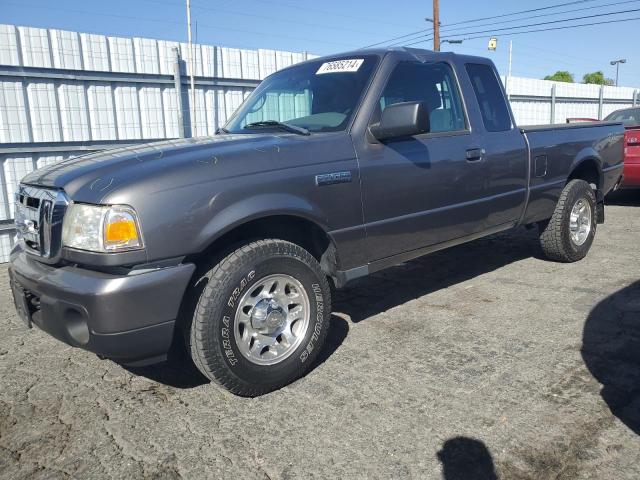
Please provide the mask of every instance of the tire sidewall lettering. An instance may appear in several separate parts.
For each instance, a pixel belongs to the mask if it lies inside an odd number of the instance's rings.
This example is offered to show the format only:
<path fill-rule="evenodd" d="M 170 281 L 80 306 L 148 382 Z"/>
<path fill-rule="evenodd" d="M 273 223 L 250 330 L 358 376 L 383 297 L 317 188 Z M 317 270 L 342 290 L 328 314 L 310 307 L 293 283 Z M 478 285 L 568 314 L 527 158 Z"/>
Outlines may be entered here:
<path fill-rule="evenodd" d="M 320 285 L 315 282 L 312 287 L 316 304 L 316 321 L 309 341 L 299 356 L 301 363 L 305 363 L 309 356 L 313 351 L 322 331 L 324 320 L 325 311 L 324 310 L 324 299 Z"/>
<path fill-rule="evenodd" d="M 262 264 L 256 264 L 244 275 L 234 282 L 235 286 L 231 287 L 231 292 L 227 298 L 222 310 L 219 334 L 221 342 L 222 357 L 229 366 L 238 368 L 240 364 L 253 368 L 267 368 L 249 364 L 247 359 L 242 356 L 237 348 L 234 328 L 235 316 L 241 296 L 260 278 L 271 273 L 268 269 L 266 272 Z M 292 361 L 304 365 L 312 357 L 311 353 L 318 349 L 318 342 L 321 338 L 326 324 L 326 301 L 321 284 L 316 280 L 312 280 L 307 274 L 302 277 L 296 276 L 306 290 L 311 304 L 310 323 L 306 341 L 301 344 L 300 351 L 276 366 L 280 367 Z M 316 273 L 308 272 L 315 277 Z"/>
<path fill-rule="evenodd" d="M 232 345 L 235 340 L 233 337 L 234 322 L 230 315 L 224 314 L 222 318 L 221 327 L 222 348 L 225 360 L 232 366 L 235 366 L 238 362 L 238 357 Z M 255 270 L 250 270 L 247 274 L 242 277 L 237 285 L 232 291 L 227 301 L 225 311 L 228 307 L 231 311 L 235 311 L 237 300 L 243 292 L 251 283 L 255 277 Z"/>

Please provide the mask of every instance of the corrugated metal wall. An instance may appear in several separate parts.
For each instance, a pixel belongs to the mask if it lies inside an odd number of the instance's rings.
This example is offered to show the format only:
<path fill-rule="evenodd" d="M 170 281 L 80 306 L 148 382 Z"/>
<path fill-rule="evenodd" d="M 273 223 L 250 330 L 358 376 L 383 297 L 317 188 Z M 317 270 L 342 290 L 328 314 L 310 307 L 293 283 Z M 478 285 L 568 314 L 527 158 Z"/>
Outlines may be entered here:
<path fill-rule="evenodd" d="M 528 78 L 514 77 L 507 79 L 503 77 L 517 124 L 522 125 L 532 125 L 554 123 L 565 123 L 567 118 L 603 118 L 613 111 L 635 105 L 639 90 L 633 88 L 566 83 L 541 80 Z"/>
<path fill-rule="evenodd" d="M 90 151 L 118 145 L 180 137 L 180 109 L 182 105 L 184 136 L 212 135 L 240 105 L 261 79 L 277 70 L 316 56 L 306 54 L 262 49 L 251 50 L 194 44 L 195 118 L 191 118 L 188 54 L 188 44 L 147 38 L 123 38 L 92 34 L 0 24 L 0 199 L 0 262 L 7 261 L 12 242 L 13 193 L 20 178 L 36 168 Z M 276 99 L 276 111 L 283 116 L 289 115 L 290 98 Z M 175 83 L 176 48 L 180 55 L 180 96 Z"/>
<path fill-rule="evenodd" d="M 189 58 L 187 43 L 141 38 L 127 38 L 0 24 L 0 191 L 0 262 L 7 261 L 12 242 L 13 193 L 19 180 L 33 169 L 90 151 L 118 145 L 179 137 L 182 129 L 185 136 L 212 135 L 238 107 L 262 78 L 282 68 L 315 57 L 309 54 L 262 49 L 250 50 L 204 45 L 194 45 L 195 103 L 195 118 L 190 118 L 191 93 L 188 78 L 190 67 L 184 60 Z M 558 83 L 532 79 L 511 77 L 506 84 L 518 124 L 564 123 L 567 117 L 596 117 L 634 103 L 635 89 Z M 303 95 L 283 95 L 267 99 L 269 117 L 284 120 L 303 114 L 309 107 L 309 99 Z M 179 96 L 175 81 L 176 49 L 183 60 L 180 64 Z M 183 119 L 180 123 L 181 105 Z"/>

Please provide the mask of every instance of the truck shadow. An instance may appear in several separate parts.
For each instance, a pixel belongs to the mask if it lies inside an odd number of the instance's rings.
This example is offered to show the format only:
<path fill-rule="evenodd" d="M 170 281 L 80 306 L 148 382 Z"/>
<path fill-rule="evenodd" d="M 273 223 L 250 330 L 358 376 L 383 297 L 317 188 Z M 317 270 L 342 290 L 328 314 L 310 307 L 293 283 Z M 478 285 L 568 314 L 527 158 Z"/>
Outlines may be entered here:
<path fill-rule="evenodd" d="M 583 335 L 582 357 L 588 369 L 602 386 L 601 395 L 612 413 L 636 434 L 640 436 L 640 280 L 633 284 L 609 296 L 595 306 L 589 315 L 585 324 Z"/>
<path fill-rule="evenodd" d="M 324 363 L 342 344 L 349 332 L 349 323 L 340 314 L 348 316 L 352 322 L 356 323 L 414 299 L 492 271 L 519 260 L 532 257 L 541 258 L 542 253 L 539 247 L 537 229 L 520 228 L 513 231 L 498 234 L 436 253 L 372 275 L 355 282 L 352 286 L 333 292 L 333 308 L 327 340 L 316 361 L 307 374 Z M 210 382 L 197 369 L 180 346 L 178 337 L 169 361 L 161 364 L 144 367 L 122 366 L 130 372 L 175 388 L 185 389 L 197 387 Z"/>
<path fill-rule="evenodd" d="M 144 377 L 167 386 L 180 389 L 189 389 L 201 386 L 210 382 L 195 366 L 180 343 L 182 339 L 177 337 L 168 360 L 159 364 L 142 367 L 137 367 L 121 365 L 124 369 L 135 375 Z M 347 336 L 349 328 L 348 322 L 335 315 L 331 315 L 329 330 L 325 343 L 310 371 L 321 365 L 337 350 Z"/>
<path fill-rule="evenodd" d="M 635 190 L 618 190 L 607 195 L 606 200 L 606 205 L 627 206 L 633 206 L 640 207 L 640 188 Z"/>
<path fill-rule="evenodd" d="M 519 228 L 435 253 L 377 273 L 361 279 L 344 289 L 334 292 L 333 311 L 345 314 L 355 323 L 359 322 L 407 302 L 500 268 L 517 261 L 532 257 L 544 258 L 539 244 L 537 229 Z"/>

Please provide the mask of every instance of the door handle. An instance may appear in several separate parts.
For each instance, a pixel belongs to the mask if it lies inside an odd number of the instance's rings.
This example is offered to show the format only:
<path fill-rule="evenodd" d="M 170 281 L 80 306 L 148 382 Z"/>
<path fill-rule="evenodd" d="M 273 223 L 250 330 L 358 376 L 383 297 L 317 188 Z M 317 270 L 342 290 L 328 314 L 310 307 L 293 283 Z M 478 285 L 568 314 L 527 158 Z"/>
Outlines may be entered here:
<path fill-rule="evenodd" d="M 484 148 L 474 148 L 470 149 L 466 149 L 466 157 L 467 161 L 472 162 L 481 161 L 483 158 L 486 152 Z"/>

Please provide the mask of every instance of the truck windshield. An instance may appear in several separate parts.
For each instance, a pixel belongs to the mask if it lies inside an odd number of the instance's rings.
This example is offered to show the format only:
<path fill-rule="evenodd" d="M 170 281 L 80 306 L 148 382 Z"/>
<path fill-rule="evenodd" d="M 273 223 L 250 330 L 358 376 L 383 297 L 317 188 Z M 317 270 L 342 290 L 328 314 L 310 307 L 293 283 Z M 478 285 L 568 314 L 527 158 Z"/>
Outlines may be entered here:
<path fill-rule="evenodd" d="M 345 130 L 371 77 L 378 60 L 376 55 L 356 55 L 348 57 L 308 62 L 280 71 L 266 78 L 256 89 L 236 112 L 225 126 L 224 130 L 231 133 L 247 133 L 266 128 L 278 128 L 277 123 L 284 123 L 290 126 L 300 127 L 311 132 L 328 132 Z"/>

